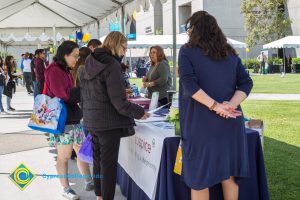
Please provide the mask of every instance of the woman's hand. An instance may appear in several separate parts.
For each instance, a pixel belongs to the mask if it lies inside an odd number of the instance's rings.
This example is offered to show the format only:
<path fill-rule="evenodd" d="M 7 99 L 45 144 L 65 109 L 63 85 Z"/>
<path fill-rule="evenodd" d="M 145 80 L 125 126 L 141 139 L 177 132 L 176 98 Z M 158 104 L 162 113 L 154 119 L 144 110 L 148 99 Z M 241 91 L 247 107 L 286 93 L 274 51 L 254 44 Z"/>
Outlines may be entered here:
<path fill-rule="evenodd" d="M 147 112 L 146 111 L 144 115 L 141 119 L 141 120 L 145 120 L 150 117 L 150 114 Z"/>
<path fill-rule="evenodd" d="M 143 82 L 143 86 L 146 88 L 155 86 L 154 85 L 154 82 Z"/>
<path fill-rule="evenodd" d="M 242 112 L 238 111 L 235 107 L 226 103 L 220 104 L 221 103 L 217 103 L 217 104 L 213 110 L 217 113 L 215 114 L 217 114 L 224 118 L 228 119 L 229 118 L 235 118 L 242 115 Z"/>

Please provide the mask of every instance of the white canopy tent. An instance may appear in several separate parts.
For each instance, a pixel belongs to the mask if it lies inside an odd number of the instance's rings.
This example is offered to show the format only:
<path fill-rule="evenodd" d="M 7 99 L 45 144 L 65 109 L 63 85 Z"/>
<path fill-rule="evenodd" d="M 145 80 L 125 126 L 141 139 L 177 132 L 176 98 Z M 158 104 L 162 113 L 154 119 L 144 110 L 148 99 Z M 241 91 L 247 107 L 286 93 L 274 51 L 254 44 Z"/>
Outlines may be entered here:
<path fill-rule="evenodd" d="M 300 48 L 300 36 L 289 36 L 282 38 L 278 40 L 272 42 L 264 45 L 263 46 L 264 49 L 283 48 Z"/>
<path fill-rule="evenodd" d="M 150 4 L 154 5 L 157 0 L 73 0 L 0 0 L 0 50 L 4 46 L 6 52 L 8 46 L 16 47 L 22 44 L 28 45 L 52 43 L 56 46 L 56 35 L 59 31 L 64 37 L 72 32 L 90 24 L 97 22 L 97 36 L 100 37 L 99 24 L 101 19 L 120 9 L 123 16 L 124 14 L 124 6 L 130 2 L 134 2 L 137 13 L 142 7 L 144 11 L 150 9 Z M 172 39 L 173 43 L 173 63 L 176 63 L 176 46 L 177 42 L 176 31 L 176 0 L 172 0 L 172 25 L 173 35 Z M 43 41 L 38 39 L 44 33 L 51 39 Z M 174 67 L 173 87 L 176 88 L 176 67 Z M 122 30 L 124 30 L 124 23 L 122 19 L 121 22 Z M 159 0 L 163 3 L 167 3 L 167 0 Z"/>
<path fill-rule="evenodd" d="M 128 41 L 128 47 L 129 49 L 142 48 L 149 48 L 154 45 L 158 45 L 165 49 L 168 48 L 173 48 L 173 35 L 137 35 L 137 36 L 136 40 L 132 41 Z M 177 34 L 176 37 L 177 42 L 176 43 L 176 48 L 178 49 L 184 44 L 188 41 L 188 35 L 186 34 Z M 228 38 L 227 39 L 228 43 L 232 45 L 235 48 L 246 48 L 247 46 L 245 43 Z M 99 39 L 103 42 L 106 37 L 107 36 L 104 36 Z"/>
<path fill-rule="evenodd" d="M 134 0 L 87 0 L 83 1 L 79 0 L 0 0 L 0 41 L 6 45 L 13 46 L 30 45 L 54 43 L 54 45 L 57 39 L 59 41 L 65 38 L 73 31 L 80 28 L 85 25 L 97 21 L 99 24 L 99 20 L 114 11 Z"/>
<path fill-rule="evenodd" d="M 283 58 L 284 74 L 285 72 L 285 67 L 286 69 L 285 62 L 285 49 L 288 48 L 300 48 L 300 36 L 287 36 L 285 37 L 280 39 L 264 45 L 263 46 L 264 49 L 275 49 L 282 48 L 283 50 Z"/>

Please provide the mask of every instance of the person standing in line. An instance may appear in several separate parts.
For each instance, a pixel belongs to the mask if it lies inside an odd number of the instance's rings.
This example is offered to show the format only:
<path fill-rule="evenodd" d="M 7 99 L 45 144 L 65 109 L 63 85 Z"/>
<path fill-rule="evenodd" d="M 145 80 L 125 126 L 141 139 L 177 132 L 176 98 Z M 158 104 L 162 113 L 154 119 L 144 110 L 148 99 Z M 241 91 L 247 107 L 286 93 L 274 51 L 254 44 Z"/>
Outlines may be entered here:
<path fill-rule="evenodd" d="M 100 48 L 102 44 L 100 40 L 96 39 L 92 39 L 88 42 L 87 47 L 90 48 L 93 53 L 96 48 Z"/>
<path fill-rule="evenodd" d="M 23 62 L 24 69 L 23 70 L 23 78 L 25 79 L 26 89 L 28 94 L 32 94 L 33 92 L 31 88 L 32 83 L 31 70 L 31 59 L 29 57 L 29 53 L 26 53 L 25 56 L 25 58 Z"/>
<path fill-rule="evenodd" d="M 75 80 L 75 85 L 76 87 L 80 87 L 80 82 L 83 70 L 85 69 L 85 64 L 86 58 L 93 52 L 87 47 L 81 47 L 79 50 L 79 58 L 76 64 L 76 66 L 71 72 L 74 82 Z"/>
<path fill-rule="evenodd" d="M 15 70 L 14 61 L 14 60 L 13 56 L 7 56 L 5 59 L 5 63 L 3 68 L 6 72 L 8 76 L 8 80 L 6 86 L 7 105 L 7 110 L 10 111 L 14 111 L 16 110 L 12 107 L 11 106 L 11 102 L 13 95 L 13 94 L 16 90 L 14 79 L 18 77 L 14 75 L 13 75 Z"/>
<path fill-rule="evenodd" d="M 247 145 L 247 138 L 242 110 L 240 105 L 248 96 L 253 86 L 253 81 L 249 76 L 236 52 L 230 44 L 228 44 L 226 38 L 214 17 L 205 11 L 197 11 L 187 21 L 186 25 L 189 38 L 188 42 L 180 48 L 179 59 L 179 74 L 180 78 L 179 99 L 179 108 L 182 148 L 182 178 L 185 183 L 191 190 L 191 200 L 209 200 L 209 188 L 217 184 L 221 183 L 225 200 L 238 200 L 239 184 L 241 179 L 248 178 L 250 174 L 249 169 Z"/>
<path fill-rule="evenodd" d="M 68 173 L 68 160 L 70 159 L 73 148 L 77 154 L 81 145 L 85 138 L 84 132 L 80 122 L 82 118 L 82 112 L 78 105 L 80 98 L 80 92 L 79 88 L 74 87 L 74 82 L 70 73 L 70 70 L 75 67 L 77 61 L 79 56 L 78 44 L 71 41 L 64 41 L 58 48 L 52 63 L 46 68 L 45 75 L 45 84 L 46 94 L 51 97 L 56 97 L 64 100 L 67 108 L 67 118 L 64 133 L 59 135 L 50 134 L 50 141 L 49 139 L 50 146 L 56 147 L 58 153 L 56 169 L 58 174 L 63 177 L 59 179 L 61 184 L 63 187 L 63 191 L 62 196 L 68 199 L 75 200 L 80 198 L 70 186 L 69 180 L 66 176 Z M 83 162 L 79 159 L 77 159 L 77 165 L 80 172 L 85 178 L 86 188 L 88 191 L 92 188 L 87 184 L 92 182 L 88 164 Z"/>
<path fill-rule="evenodd" d="M 4 88 L 6 84 L 6 73 L 3 68 L 4 64 L 2 57 L 0 55 L 0 114 L 5 113 L 5 111 L 3 107 L 2 100 L 2 95 L 4 91 Z"/>
<path fill-rule="evenodd" d="M 34 98 L 36 97 L 38 93 L 37 92 L 37 84 L 36 79 L 35 66 L 34 62 L 37 56 L 36 57 L 36 52 L 34 55 L 30 54 L 31 64 L 30 62 L 31 70 L 31 75 L 33 90 L 33 94 Z"/>
<path fill-rule="evenodd" d="M 46 69 L 45 58 L 45 53 L 44 49 L 37 49 L 35 53 L 36 53 L 36 58 L 34 62 L 35 64 L 35 69 L 37 85 L 37 92 L 38 94 L 42 94 L 43 91 L 45 78 L 44 73 Z"/>
<path fill-rule="evenodd" d="M 118 156 L 121 137 L 133 136 L 135 123 L 134 118 L 139 119 L 145 119 L 149 117 L 149 114 L 145 112 L 143 108 L 129 101 L 126 96 L 125 88 L 122 77 L 121 61 L 126 52 L 127 44 L 127 38 L 120 32 L 114 31 L 109 33 L 101 47 L 96 49 L 86 60 L 85 64 L 85 69 L 83 70 L 80 82 L 81 98 L 81 107 L 83 111 L 83 122 L 86 129 L 92 134 L 93 164 L 94 175 L 99 175 L 100 177 L 94 178 L 95 192 L 98 200 L 113 200 L 115 193 Z"/>
<path fill-rule="evenodd" d="M 24 67 L 23 62 L 25 58 L 25 54 L 21 54 L 20 67 L 21 72 L 23 73 Z M 25 80 L 23 76 L 22 78 L 21 84 L 24 88 L 25 84 Z"/>
<path fill-rule="evenodd" d="M 130 89 L 131 87 L 129 79 L 130 77 L 127 71 L 128 70 L 128 66 L 123 63 L 121 63 L 122 72 L 123 80 L 124 84 L 126 89 Z"/>

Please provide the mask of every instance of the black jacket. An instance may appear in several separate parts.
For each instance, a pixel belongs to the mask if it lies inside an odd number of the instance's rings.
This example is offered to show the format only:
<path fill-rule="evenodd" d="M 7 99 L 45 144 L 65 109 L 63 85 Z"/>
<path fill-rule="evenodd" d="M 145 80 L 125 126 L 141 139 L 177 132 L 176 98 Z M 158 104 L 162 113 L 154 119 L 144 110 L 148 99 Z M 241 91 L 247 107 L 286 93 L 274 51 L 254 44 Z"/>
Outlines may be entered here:
<path fill-rule="evenodd" d="M 81 103 L 85 128 L 89 131 L 102 131 L 123 128 L 133 127 L 135 123 L 133 118 L 139 119 L 145 114 L 144 109 L 136 104 L 129 102 L 127 99 L 123 82 L 121 67 L 120 63 L 116 58 L 112 56 L 103 48 L 99 48 L 87 58 L 85 68 L 82 73 L 80 86 L 81 96 Z"/>

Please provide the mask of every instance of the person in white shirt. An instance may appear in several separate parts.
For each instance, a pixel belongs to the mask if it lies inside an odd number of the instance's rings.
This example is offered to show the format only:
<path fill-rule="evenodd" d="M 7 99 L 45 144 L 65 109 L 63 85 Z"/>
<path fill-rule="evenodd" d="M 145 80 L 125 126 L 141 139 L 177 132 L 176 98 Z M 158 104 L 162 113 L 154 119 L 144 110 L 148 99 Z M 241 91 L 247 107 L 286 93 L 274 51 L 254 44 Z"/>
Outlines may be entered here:
<path fill-rule="evenodd" d="M 31 69 L 31 59 L 29 57 L 29 53 L 26 53 L 25 55 L 25 59 L 23 61 L 23 67 L 24 65 L 23 72 L 23 77 L 25 80 L 26 87 L 28 94 L 32 94 L 33 92 L 31 88 L 32 84 Z"/>
<path fill-rule="evenodd" d="M 261 52 L 261 53 L 257 58 L 257 59 L 260 63 L 260 74 L 265 74 L 265 65 L 267 61 L 267 56 L 263 53 L 265 52 Z"/>

